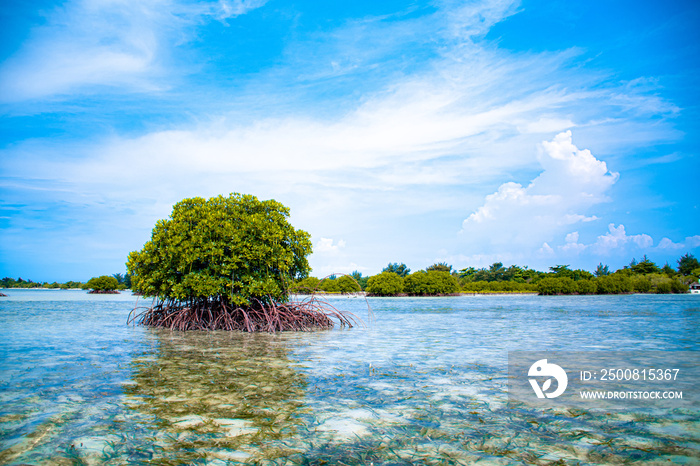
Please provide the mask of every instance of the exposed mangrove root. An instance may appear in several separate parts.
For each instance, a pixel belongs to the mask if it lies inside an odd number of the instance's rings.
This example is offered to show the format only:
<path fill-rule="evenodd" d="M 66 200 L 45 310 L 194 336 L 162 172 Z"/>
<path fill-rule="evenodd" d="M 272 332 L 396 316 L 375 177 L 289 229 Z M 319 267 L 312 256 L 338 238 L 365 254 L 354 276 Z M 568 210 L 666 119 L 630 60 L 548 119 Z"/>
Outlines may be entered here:
<path fill-rule="evenodd" d="M 336 320 L 341 327 L 351 327 L 363 322 L 352 314 L 340 311 L 328 303 L 312 296 L 305 299 L 282 304 L 280 303 L 255 301 L 250 307 L 233 307 L 222 301 L 196 300 L 184 303 L 176 300 L 154 301 L 150 307 L 136 307 L 129 315 L 127 323 L 131 323 L 180 331 L 193 330 L 222 330 L 252 332 L 304 331 L 332 328 Z"/>

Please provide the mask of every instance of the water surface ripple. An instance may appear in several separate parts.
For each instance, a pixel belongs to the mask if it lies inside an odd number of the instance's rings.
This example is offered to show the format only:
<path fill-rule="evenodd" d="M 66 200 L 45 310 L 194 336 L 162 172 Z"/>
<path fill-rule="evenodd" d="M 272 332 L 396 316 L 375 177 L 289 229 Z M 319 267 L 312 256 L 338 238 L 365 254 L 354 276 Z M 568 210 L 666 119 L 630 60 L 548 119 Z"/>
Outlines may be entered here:
<path fill-rule="evenodd" d="M 12 464 L 416 464 L 700 464 L 700 408 L 627 410 L 538 409 L 508 404 L 506 391 L 508 350 L 700 352 L 700 297 L 687 295 L 660 295 L 553 297 L 525 296 L 471 296 L 436 298 L 370 298 L 374 318 L 369 327 L 316 332 L 248 335 L 222 332 L 179 333 L 124 325 L 137 299 L 128 292 L 120 295 L 88 295 L 82 291 L 36 290 L 4 290 L 8 297 L 0 299 L 0 464 Z M 335 306 L 367 319 L 366 303 L 362 298 L 330 297 Z"/>

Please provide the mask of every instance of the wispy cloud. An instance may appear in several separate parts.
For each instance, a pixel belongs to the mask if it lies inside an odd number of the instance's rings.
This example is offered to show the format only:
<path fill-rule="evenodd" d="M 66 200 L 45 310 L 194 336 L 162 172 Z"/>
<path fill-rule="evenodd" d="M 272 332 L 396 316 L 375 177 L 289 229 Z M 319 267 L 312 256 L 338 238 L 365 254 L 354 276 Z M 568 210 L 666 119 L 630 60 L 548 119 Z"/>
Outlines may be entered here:
<path fill-rule="evenodd" d="M 518 183 L 510 182 L 502 184 L 496 192 L 487 196 L 484 203 L 463 222 L 462 233 L 472 238 L 479 238 L 479 244 L 490 243 L 493 247 L 504 248 L 538 246 L 573 224 L 595 220 L 589 211 L 594 206 L 608 200 L 607 191 L 618 180 L 619 174 L 610 172 L 605 162 L 598 160 L 587 150 L 580 150 L 573 144 L 571 130 L 557 135 L 552 141 L 546 141 L 541 144 L 540 161 L 543 171 L 525 187 Z"/>
<path fill-rule="evenodd" d="M 213 19 L 222 21 L 245 13 L 264 4 L 263 0 L 206 2 L 191 4 L 170 0 L 139 1 L 135 0 L 71 0 L 48 13 L 46 24 L 33 29 L 30 39 L 0 67 L 0 101 L 13 102 L 86 92 L 93 93 L 105 88 L 117 88 L 121 90 L 142 92 L 161 91 L 170 87 L 170 77 L 179 71 L 168 64 L 174 45 L 189 40 L 188 29 L 200 22 Z"/>
<path fill-rule="evenodd" d="M 387 16 L 352 19 L 333 29 L 291 35 L 273 65 L 240 79 L 241 86 L 211 89 L 200 81 L 186 81 L 188 69 L 176 70 L 174 55 L 180 46 L 196 41 L 198 28 L 247 13 L 265 2 L 90 1 L 73 1 L 52 12 L 22 48 L 0 67 L 0 100 L 63 99 L 67 105 L 78 105 L 71 98 L 106 88 L 125 94 L 137 91 L 163 100 L 150 99 L 162 116 L 177 111 L 180 102 L 212 94 L 194 113 L 169 124 L 167 117 L 137 134 L 112 130 L 79 140 L 40 138 L 12 143 L 0 156 L 0 170 L 5 178 L 4 192 L 17 198 L 31 190 L 33 202 L 47 206 L 60 201 L 77 211 L 85 206 L 120 211 L 120 219 L 101 217 L 101 221 L 136 225 L 138 235 L 145 236 L 155 219 L 167 215 L 171 204 L 184 197 L 241 191 L 278 199 L 291 206 L 295 222 L 312 233 L 315 243 L 314 268 L 327 271 L 375 270 L 406 253 L 429 262 L 441 247 L 463 260 L 525 259 L 547 244 L 552 253 L 575 253 L 581 239 L 572 230 L 603 217 L 597 209 L 606 203 L 618 176 L 608 168 L 607 156 L 621 157 L 651 143 L 672 141 L 679 136 L 669 122 L 679 110 L 659 95 L 652 81 L 617 83 L 606 73 L 584 67 L 581 49 L 542 53 L 509 53 L 482 39 L 492 26 L 518 11 L 518 2 L 443 2 L 434 7 Z M 22 216 L 13 214 L 12 223 L 21 231 Z M 433 230 L 432 221 L 439 217 L 441 228 Z"/>

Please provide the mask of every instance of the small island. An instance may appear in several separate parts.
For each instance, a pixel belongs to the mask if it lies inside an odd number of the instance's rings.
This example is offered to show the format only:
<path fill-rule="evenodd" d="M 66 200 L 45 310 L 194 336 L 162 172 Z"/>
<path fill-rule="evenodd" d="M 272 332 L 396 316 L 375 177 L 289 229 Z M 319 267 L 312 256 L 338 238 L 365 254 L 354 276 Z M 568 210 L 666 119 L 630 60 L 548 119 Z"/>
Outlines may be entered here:
<path fill-rule="evenodd" d="M 294 281 L 308 276 L 310 269 L 307 257 L 311 252 L 310 234 L 296 229 L 287 220 L 290 210 L 275 200 L 260 201 L 255 196 L 233 193 L 227 197 L 219 196 L 208 199 L 198 197 L 186 199 L 176 204 L 169 219 L 157 221 L 150 239 L 141 250 L 130 253 L 127 264 L 128 273 L 132 278 L 132 290 L 146 297 L 155 297 L 155 303 L 144 311 L 130 315 L 128 321 L 155 327 L 165 327 L 174 330 L 235 330 L 248 332 L 327 329 L 334 326 L 334 318 L 342 326 L 353 326 L 354 316 L 339 311 L 315 297 L 298 301 L 290 300 L 289 287 Z"/>
<path fill-rule="evenodd" d="M 119 286 L 118 280 L 112 276 L 103 275 L 103 276 L 91 278 L 83 287 L 83 289 L 89 289 L 89 294 L 120 294 L 117 290 Z"/>

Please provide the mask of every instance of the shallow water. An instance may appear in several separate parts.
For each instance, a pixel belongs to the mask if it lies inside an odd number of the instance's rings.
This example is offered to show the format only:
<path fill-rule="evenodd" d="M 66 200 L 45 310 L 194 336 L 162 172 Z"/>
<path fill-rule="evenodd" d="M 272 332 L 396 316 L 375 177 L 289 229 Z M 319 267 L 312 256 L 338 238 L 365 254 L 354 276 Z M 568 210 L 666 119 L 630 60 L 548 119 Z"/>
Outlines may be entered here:
<path fill-rule="evenodd" d="M 87 295 L 84 291 L 6 290 L 7 298 L 0 298 L 0 463 L 5 464 L 344 464 L 503 464 L 700 463 L 700 407 L 633 410 L 540 409 L 507 403 L 508 350 L 604 351 L 700 351 L 700 299 L 696 296 L 647 295 L 598 297 L 476 296 L 436 298 L 374 298 L 369 301 L 375 316 L 368 327 L 315 332 L 252 335 L 221 332 L 178 333 L 124 325 L 137 300 L 132 295 Z M 334 306 L 367 319 L 366 300 L 359 298 L 330 298 Z"/>

